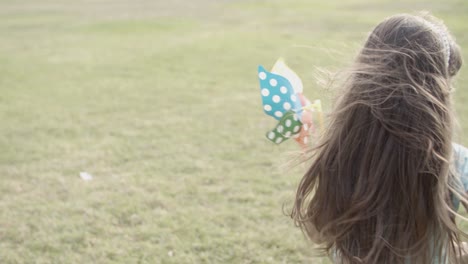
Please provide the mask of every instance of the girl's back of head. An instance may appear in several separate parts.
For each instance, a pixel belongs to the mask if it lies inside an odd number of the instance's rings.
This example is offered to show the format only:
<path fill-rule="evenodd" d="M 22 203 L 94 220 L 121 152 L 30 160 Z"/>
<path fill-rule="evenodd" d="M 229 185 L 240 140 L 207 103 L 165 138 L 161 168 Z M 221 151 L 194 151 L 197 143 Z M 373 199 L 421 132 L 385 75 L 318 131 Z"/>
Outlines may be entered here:
<path fill-rule="evenodd" d="M 292 215 L 298 225 L 313 239 L 324 245 L 326 250 L 339 263 L 430 263 L 437 258 L 442 262 L 454 256 L 461 233 L 454 224 L 453 215 L 449 210 L 449 167 L 452 149 L 452 111 L 450 95 L 450 81 L 462 65 L 459 49 L 442 23 L 429 16 L 396 15 L 385 20 L 376 27 L 368 38 L 344 84 L 344 90 L 333 111 L 328 129 L 323 135 L 322 142 L 312 151 L 313 157 L 312 165 L 301 181 Z"/>

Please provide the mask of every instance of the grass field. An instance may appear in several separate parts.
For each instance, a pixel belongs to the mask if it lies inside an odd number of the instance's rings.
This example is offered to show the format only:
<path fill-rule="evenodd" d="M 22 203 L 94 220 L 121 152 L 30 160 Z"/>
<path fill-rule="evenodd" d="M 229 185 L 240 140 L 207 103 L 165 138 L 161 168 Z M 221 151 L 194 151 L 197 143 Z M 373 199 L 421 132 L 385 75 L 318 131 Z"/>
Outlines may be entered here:
<path fill-rule="evenodd" d="M 385 17 L 395 13 L 428 10 L 443 19 L 468 55 L 468 2 L 463 0 L 431 1 L 306 1 L 231 1 L 200 0 L 196 1 L 52 0 L 37 1 L 15 0 L 0 0 L 0 223 L 0 263 L 328 263 L 325 259 L 315 258 L 302 234 L 285 214 L 290 209 L 296 186 L 304 168 L 286 169 L 282 166 L 299 147 L 292 141 L 276 146 L 264 139 L 264 133 L 276 123 L 262 113 L 256 70 L 258 63 L 269 68 L 280 55 L 303 79 L 306 95 L 312 99 L 320 97 L 328 108 L 334 91 L 322 91 L 314 79 L 316 67 L 335 69 L 348 65 L 362 43 L 368 31 Z M 457 83 L 456 104 L 462 131 L 468 131 L 468 71 L 466 66 L 461 72 Z M 93 181 L 83 181 L 78 175 L 83 171 L 93 174 Z M 459 141 L 468 145 L 468 136 L 460 132 Z"/>

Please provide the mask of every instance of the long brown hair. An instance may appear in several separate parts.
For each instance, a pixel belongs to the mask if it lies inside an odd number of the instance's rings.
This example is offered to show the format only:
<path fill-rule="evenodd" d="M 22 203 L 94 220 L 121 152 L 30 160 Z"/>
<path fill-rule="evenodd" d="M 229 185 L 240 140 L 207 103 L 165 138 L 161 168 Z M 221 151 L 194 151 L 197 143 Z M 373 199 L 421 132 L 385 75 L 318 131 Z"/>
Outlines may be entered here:
<path fill-rule="evenodd" d="M 323 250 L 338 263 L 350 264 L 359 263 L 432 263 L 435 258 L 441 262 L 459 263 L 455 258 L 460 252 L 459 245 L 463 233 L 455 224 L 453 210 L 449 197 L 453 188 L 449 183 L 452 174 L 449 169 L 452 158 L 452 137 L 453 117 L 450 92 L 451 88 L 451 77 L 457 73 L 462 64 L 460 50 L 442 23 L 429 15 L 417 16 L 403 14 L 390 17 L 379 24 L 371 33 L 353 65 L 330 117 L 329 124 L 318 145 L 310 151 L 313 163 L 300 182 L 291 216 L 311 239 L 323 246 Z"/>

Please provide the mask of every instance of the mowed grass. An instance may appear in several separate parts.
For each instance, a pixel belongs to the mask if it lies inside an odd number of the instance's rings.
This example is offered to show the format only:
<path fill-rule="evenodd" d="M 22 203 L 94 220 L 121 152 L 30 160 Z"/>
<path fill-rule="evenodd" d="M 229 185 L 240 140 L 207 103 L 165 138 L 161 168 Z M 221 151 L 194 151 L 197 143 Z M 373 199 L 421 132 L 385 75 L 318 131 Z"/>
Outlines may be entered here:
<path fill-rule="evenodd" d="M 334 91 L 324 91 L 315 81 L 316 68 L 338 69 L 349 64 L 371 29 L 384 18 L 395 13 L 428 10 L 445 20 L 463 49 L 468 53 L 468 1 L 444 1 L 342 1 L 226 1 L 203 0 L 195 1 L 108 1 L 66 0 L 26 1 L 0 0 L 0 231 L 0 263 L 330 263 L 324 258 L 315 258 L 310 245 L 288 217 L 297 184 L 306 165 L 290 169 L 284 165 L 299 149 L 294 141 L 277 146 L 264 139 L 264 133 L 276 123 L 262 112 L 256 72 L 257 64 L 269 68 L 280 55 L 303 79 L 306 94 L 310 99 L 321 98 L 329 110 Z M 468 145 L 468 116 L 468 87 L 465 66 L 458 79 L 455 98 L 461 126 L 458 140 Z M 92 181 L 85 182 L 78 176 L 83 170 L 95 176 Z"/>

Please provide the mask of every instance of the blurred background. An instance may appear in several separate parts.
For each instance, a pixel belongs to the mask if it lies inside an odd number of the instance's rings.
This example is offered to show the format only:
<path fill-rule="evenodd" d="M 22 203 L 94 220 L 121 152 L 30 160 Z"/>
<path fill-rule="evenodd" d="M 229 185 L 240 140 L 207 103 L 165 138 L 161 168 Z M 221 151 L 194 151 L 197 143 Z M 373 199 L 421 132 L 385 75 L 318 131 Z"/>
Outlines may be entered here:
<path fill-rule="evenodd" d="M 269 69 L 280 56 L 302 77 L 305 95 L 310 99 L 322 99 L 325 109 L 329 109 L 334 93 L 317 84 L 315 77 L 318 69 L 338 70 L 349 65 L 371 29 L 386 17 L 398 13 L 425 10 L 444 20 L 464 51 L 466 62 L 468 51 L 468 2 L 464 0 L 431 1 L 363 0 L 338 1 L 222 0 L 171 1 L 129 0 L 45 0 L 41 1 L 0 0 L 0 263 L 330 263 L 324 259 L 315 257 L 303 236 L 288 217 L 296 187 L 306 165 L 290 168 L 284 165 L 299 148 L 293 140 L 277 146 L 264 139 L 264 133 L 277 123 L 263 114 L 256 71 L 259 63 Z M 468 103 L 467 67 L 463 67 L 457 79 L 455 96 L 460 125 L 457 141 L 468 145 Z"/>

